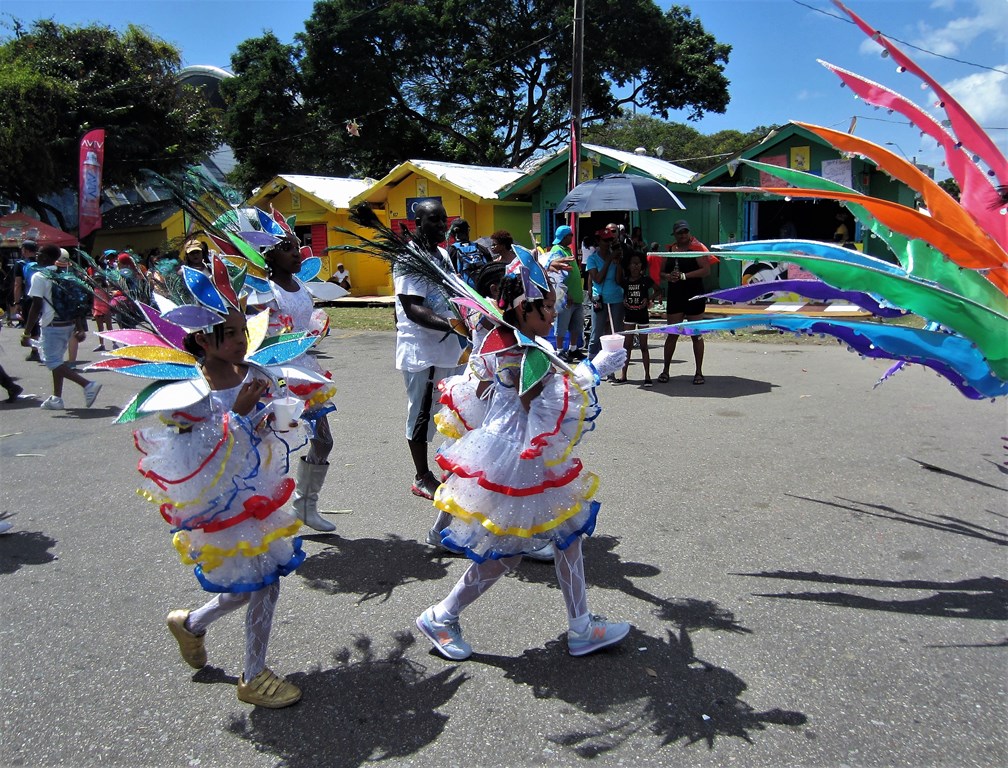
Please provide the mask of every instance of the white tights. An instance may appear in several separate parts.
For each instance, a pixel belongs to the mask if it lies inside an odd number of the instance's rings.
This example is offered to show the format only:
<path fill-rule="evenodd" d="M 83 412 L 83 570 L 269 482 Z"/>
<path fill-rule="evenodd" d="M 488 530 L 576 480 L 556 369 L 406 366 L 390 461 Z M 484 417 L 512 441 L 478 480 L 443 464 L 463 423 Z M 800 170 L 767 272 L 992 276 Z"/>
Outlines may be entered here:
<path fill-rule="evenodd" d="M 245 654 L 243 670 L 243 676 L 246 681 L 250 681 L 264 669 L 273 617 L 279 593 L 279 581 L 253 592 L 229 593 L 219 593 L 201 607 L 194 610 L 190 613 L 186 623 L 187 628 L 195 634 L 202 635 L 214 621 L 248 603 L 245 621 Z"/>
<path fill-rule="evenodd" d="M 456 620 L 461 612 L 472 603 L 508 572 L 514 569 L 521 560 L 521 554 L 506 558 L 487 560 L 481 563 L 473 562 L 449 593 L 447 597 L 432 608 L 435 620 L 439 622 Z M 565 549 L 555 548 L 554 563 L 559 584 L 567 609 L 569 625 L 572 630 L 583 631 L 589 621 L 587 598 L 581 542 L 580 536 Z"/>

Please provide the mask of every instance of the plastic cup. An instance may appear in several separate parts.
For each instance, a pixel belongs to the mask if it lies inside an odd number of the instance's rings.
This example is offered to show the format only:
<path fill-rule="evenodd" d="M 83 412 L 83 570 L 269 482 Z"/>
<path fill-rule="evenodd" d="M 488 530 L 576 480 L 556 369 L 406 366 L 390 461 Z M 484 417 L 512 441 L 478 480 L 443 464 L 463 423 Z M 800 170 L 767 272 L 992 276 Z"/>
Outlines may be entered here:
<path fill-rule="evenodd" d="M 624 336 L 620 334 L 608 334 L 600 337 L 601 348 L 606 351 L 617 351 L 624 348 Z"/>
<path fill-rule="evenodd" d="M 292 424 L 296 424 L 298 419 L 304 411 L 305 403 L 297 397 L 287 397 L 275 398 L 272 402 L 274 415 L 275 419 L 274 424 L 274 430 L 278 432 L 285 432 L 290 431 Z"/>

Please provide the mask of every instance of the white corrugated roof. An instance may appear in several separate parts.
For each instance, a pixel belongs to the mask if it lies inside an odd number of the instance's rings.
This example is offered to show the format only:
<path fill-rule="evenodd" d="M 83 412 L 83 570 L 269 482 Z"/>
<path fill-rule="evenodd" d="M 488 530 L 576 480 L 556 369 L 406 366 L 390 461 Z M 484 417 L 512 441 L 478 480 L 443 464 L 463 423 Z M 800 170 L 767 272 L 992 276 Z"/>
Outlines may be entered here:
<path fill-rule="evenodd" d="M 349 203 L 352 198 L 369 188 L 375 183 L 373 179 L 357 179 L 288 174 L 281 174 L 280 178 L 292 185 L 328 203 L 335 209 L 345 209 L 349 207 Z"/>
<path fill-rule="evenodd" d="M 427 160 L 411 160 L 410 163 L 436 178 L 446 181 L 483 199 L 496 199 L 497 191 L 524 175 L 521 170 L 510 168 L 488 167 Z"/>
<path fill-rule="evenodd" d="M 693 171 L 655 157 L 647 156 L 603 146 L 584 143 L 581 150 L 594 152 L 630 166 L 658 179 L 662 179 L 672 183 L 687 183 L 697 174 Z"/>

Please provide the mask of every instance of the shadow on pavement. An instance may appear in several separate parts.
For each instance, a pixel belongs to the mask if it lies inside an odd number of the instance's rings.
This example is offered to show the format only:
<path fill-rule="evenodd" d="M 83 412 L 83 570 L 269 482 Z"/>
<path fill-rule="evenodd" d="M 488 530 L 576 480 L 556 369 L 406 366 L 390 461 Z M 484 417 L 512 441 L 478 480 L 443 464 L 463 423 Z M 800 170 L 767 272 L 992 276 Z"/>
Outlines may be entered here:
<path fill-rule="evenodd" d="M 411 539 L 403 539 L 393 534 L 387 534 L 385 539 L 365 538 L 354 539 L 336 538 L 334 546 L 306 559 L 295 573 L 305 580 L 308 587 L 332 594 L 346 593 L 360 595 L 358 603 L 373 599 L 388 600 L 395 589 L 411 583 L 440 579 L 448 575 L 448 562 L 436 556 L 430 546 Z"/>
<path fill-rule="evenodd" d="M 975 538 L 1002 546 L 1008 546 L 1008 533 L 981 526 L 963 519 L 947 515 L 924 517 L 900 511 L 888 505 L 858 501 L 838 497 L 836 502 L 790 494 L 784 494 L 791 497 L 878 518 L 904 523 L 931 529 L 941 532 L 966 536 Z M 990 513 L 999 516 L 994 511 Z"/>
<path fill-rule="evenodd" d="M 804 713 L 775 709 L 760 713 L 740 698 L 747 686 L 735 673 L 695 658 L 687 630 L 683 627 L 678 634 L 669 630 L 667 638 L 653 637 L 634 629 L 620 645 L 577 660 L 569 656 L 563 640 L 547 642 L 546 647 L 527 650 L 519 658 L 474 654 L 469 661 L 499 667 L 510 682 L 528 687 L 537 699 L 559 699 L 578 709 L 582 721 L 566 732 L 546 734 L 547 740 L 572 751 L 580 758 L 596 758 L 616 749 L 636 734 L 652 734 L 664 746 L 682 742 L 687 745 L 702 742 L 712 749 L 718 737 L 735 737 L 751 741 L 753 734 L 772 725 L 801 726 L 808 721 Z"/>
<path fill-rule="evenodd" d="M 451 665 L 428 676 L 425 666 L 404 658 L 404 653 L 415 641 L 410 633 L 394 636 L 395 646 L 382 659 L 376 656 L 367 637 L 358 638 L 353 649 L 344 648 L 334 655 L 335 668 L 287 675 L 288 679 L 303 690 L 303 698 L 299 704 L 284 710 L 253 709 L 249 714 L 235 719 L 227 728 L 231 733 L 254 743 L 257 750 L 276 756 L 293 768 L 328 766 L 348 768 L 411 755 L 435 741 L 444 729 L 449 717 L 436 710 L 449 701 L 468 678 L 457 666 Z"/>
<path fill-rule="evenodd" d="M 1008 580 L 994 577 L 983 577 L 952 582 L 917 580 L 890 581 L 806 572 L 777 571 L 737 574 L 751 577 L 807 581 L 824 584 L 889 589 L 932 591 L 933 595 L 914 599 L 879 599 L 832 590 L 825 592 L 754 593 L 758 596 L 810 601 L 829 605 L 866 610 L 877 610 L 925 616 L 965 619 L 1008 621 Z"/>
<path fill-rule="evenodd" d="M 24 566 L 38 565 L 55 561 L 56 555 L 49 551 L 55 546 L 56 540 L 40 532 L 15 531 L 0 537 L 0 574 L 7 574 L 15 572 Z"/>
<path fill-rule="evenodd" d="M 770 393 L 778 385 L 768 382 L 732 376 L 705 374 L 706 383 L 702 385 L 692 385 L 693 369 L 691 365 L 689 373 L 682 375 L 671 375 L 668 383 L 659 383 L 653 374 L 654 385 L 651 391 L 656 394 L 679 397 L 726 399 L 751 396 Z"/>
<path fill-rule="evenodd" d="M 910 461 L 912 461 L 917 464 L 923 469 L 937 473 L 942 474 L 985 487 L 997 490 L 1005 490 L 1003 487 L 974 478 L 933 464 L 908 457 Z"/>
<path fill-rule="evenodd" d="M 728 631 L 743 634 L 752 632 L 736 622 L 732 612 L 720 607 L 714 602 L 685 597 L 668 599 L 659 597 L 637 586 L 631 579 L 654 577 L 661 573 L 661 569 L 649 564 L 623 561 L 616 552 L 620 539 L 610 536 L 594 536 L 584 540 L 585 578 L 589 587 L 615 590 L 655 606 L 653 613 L 660 619 L 689 630 L 702 629 Z M 533 562 L 525 559 L 510 576 L 524 582 L 540 584 L 553 588 L 558 588 L 554 566 L 548 562 Z"/>

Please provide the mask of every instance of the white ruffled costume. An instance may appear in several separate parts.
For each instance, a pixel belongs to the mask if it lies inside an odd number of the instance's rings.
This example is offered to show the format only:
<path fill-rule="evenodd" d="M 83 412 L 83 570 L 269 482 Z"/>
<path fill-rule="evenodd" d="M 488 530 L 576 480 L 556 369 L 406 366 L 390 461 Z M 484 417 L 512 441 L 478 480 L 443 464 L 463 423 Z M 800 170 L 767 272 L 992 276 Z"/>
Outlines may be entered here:
<path fill-rule="evenodd" d="M 328 318 L 323 309 L 315 309 L 312 296 L 302 280 L 295 278 L 300 290 L 290 293 L 270 280 L 272 299 L 263 306 L 270 310 L 269 333 L 273 336 L 294 332 L 307 331 L 309 336 L 325 335 L 328 331 Z M 308 417 L 312 416 L 312 411 L 326 403 L 325 413 L 337 410 L 331 401 L 336 392 L 335 386 L 330 383 L 288 381 L 288 387 L 291 393 L 305 401 Z M 314 356 L 306 352 L 290 362 L 290 365 L 312 371 L 331 379 L 331 374 L 322 367 Z"/>
<path fill-rule="evenodd" d="M 213 592 L 251 592 L 265 587 L 297 568 L 305 557 L 299 538 L 292 538 L 302 523 L 285 507 L 294 489 L 294 481 L 287 477 L 289 447 L 287 439 L 300 433 L 275 433 L 263 420 L 262 406 L 245 418 L 230 410 L 242 385 L 231 389 L 214 391 L 193 406 L 161 413 L 161 425 L 135 431 L 136 446 L 144 455 L 137 467 L 147 480 L 139 494 L 155 505 L 175 532 L 173 543 L 184 563 L 195 566 L 195 575 L 204 589 Z M 245 381 L 255 376 L 251 366 Z"/>
<path fill-rule="evenodd" d="M 600 504 L 594 498 L 599 481 L 571 452 L 586 432 L 591 430 L 600 410 L 591 385 L 550 368 L 541 378 L 542 389 L 526 412 L 519 395 L 519 382 L 525 349 L 513 348 L 489 354 L 474 355 L 468 373 L 447 379 L 440 385 L 443 408 L 436 418 L 441 433 L 458 439 L 440 449 L 437 459 L 439 465 L 451 474 L 435 493 L 435 506 L 453 516 L 453 523 L 442 533 L 443 543 L 479 562 L 535 551 L 550 543 L 563 550 L 579 536 L 592 534 Z M 481 381 L 493 382 L 490 396 L 480 399 L 475 392 Z"/>

